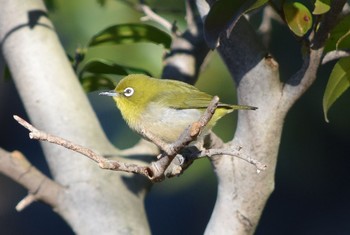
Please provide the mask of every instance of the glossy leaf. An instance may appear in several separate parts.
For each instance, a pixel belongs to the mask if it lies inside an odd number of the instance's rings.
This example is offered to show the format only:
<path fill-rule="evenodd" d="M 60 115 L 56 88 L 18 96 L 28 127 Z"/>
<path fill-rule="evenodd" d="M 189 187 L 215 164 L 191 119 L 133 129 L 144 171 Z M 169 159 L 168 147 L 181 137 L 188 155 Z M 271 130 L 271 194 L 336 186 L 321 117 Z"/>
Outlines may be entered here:
<path fill-rule="evenodd" d="M 242 15 L 246 12 L 260 7 L 265 4 L 268 0 L 217 0 L 212 6 L 205 20 L 204 25 L 204 35 L 208 46 L 212 49 L 216 48 L 218 46 L 219 38 L 222 32 L 226 31 L 226 33 L 228 36 L 231 32 L 234 26 Z"/>
<path fill-rule="evenodd" d="M 350 15 L 348 15 L 340 20 L 339 22 L 330 33 L 330 36 L 326 42 L 325 47 L 325 52 L 328 52 L 334 50 L 345 49 L 349 49 L 350 47 Z"/>
<path fill-rule="evenodd" d="M 312 13 L 312 14 L 317 15 L 319 15 L 324 14 L 330 10 L 330 0 L 316 0 L 314 4 L 314 9 Z"/>
<path fill-rule="evenodd" d="M 253 10 L 258 8 L 261 7 L 269 1 L 267 0 L 256 0 L 248 9 L 244 11 L 246 13 Z"/>
<path fill-rule="evenodd" d="M 171 40 L 171 36 L 165 32 L 153 26 L 144 24 L 119 24 L 115 25 L 109 27 L 105 29 L 93 36 L 88 44 L 88 48 L 89 47 L 100 45 L 108 45 L 125 44 L 141 42 L 149 42 L 157 44 L 162 44 L 166 48 L 170 48 Z"/>
<path fill-rule="evenodd" d="M 101 75 L 90 75 L 92 76 L 83 77 L 85 78 L 81 80 L 81 83 L 85 92 L 91 92 L 93 91 L 105 89 L 106 90 L 111 90 L 115 88 L 115 85 L 113 81 L 109 78 L 105 76 Z"/>
<path fill-rule="evenodd" d="M 311 13 L 307 7 L 301 3 L 297 2 L 286 2 L 283 6 L 284 13 L 286 22 L 287 22 L 288 26 L 292 32 L 296 35 L 300 37 L 304 36 L 310 29 L 312 26 L 312 17 Z"/>
<path fill-rule="evenodd" d="M 349 89 L 350 83 L 350 57 L 345 57 L 347 58 L 340 59 L 336 64 L 333 69 L 331 74 L 327 85 L 326 88 L 323 99 L 323 108 L 325 119 L 327 122 L 329 121 L 327 115 L 328 111 L 330 108 L 339 97 L 348 89 Z"/>
<path fill-rule="evenodd" d="M 109 74 L 120 75 L 137 74 L 135 73 L 150 75 L 148 76 L 152 76 L 148 71 L 140 68 L 131 67 L 129 66 L 119 65 L 113 62 L 113 61 L 101 59 L 94 59 L 85 64 L 83 68 L 80 73 L 80 78 L 82 74 L 87 72 L 91 73 L 100 74 Z"/>
<path fill-rule="evenodd" d="M 125 67 L 119 65 L 107 60 L 99 59 L 95 59 L 97 60 L 92 60 L 86 63 L 82 69 L 79 74 L 79 76 L 81 79 L 86 72 L 97 74 L 107 74 L 124 75 L 128 75 L 128 73 L 125 68 Z"/>

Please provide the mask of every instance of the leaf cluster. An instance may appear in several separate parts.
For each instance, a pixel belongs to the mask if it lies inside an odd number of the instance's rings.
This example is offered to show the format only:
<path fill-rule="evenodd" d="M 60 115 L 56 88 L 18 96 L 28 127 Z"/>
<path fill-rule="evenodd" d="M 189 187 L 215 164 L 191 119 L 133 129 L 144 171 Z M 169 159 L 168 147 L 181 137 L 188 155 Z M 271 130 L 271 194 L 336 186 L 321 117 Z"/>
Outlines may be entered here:
<path fill-rule="evenodd" d="M 297 40 L 301 41 L 308 42 L 310 37 L 318 31 L 320 24 L 322 20 L 331 8 L 331 0 L 298 1 L 292 0 L 250 0 L 246 1 L 242 0 L 235 1 L 227 0 L 219 0 L 214 2 L 209 13 L 205 19 L 204 28 L 204 33 L 208 46 L 213 49 L 220 45 L 219 39 L 222 34 L 229 36 L 233 28 L 237 22 L 242 16 L 251 12 L 261 9 L 269 4 L 279 16 L 292 33 L 295 35 Z M 349 89 L 350 83 L 350 56 L 339 60 L 335 65 L 332 72 L 329 77 L 323 99 L 323 108 L 326 122 L 328 121 L 327 112 L 334 103 L 345 91 Z M 325 44 L 325 48 L 324 53 L 341 50 L 349 52 L 350 48 L 350 14 L 340 19 L 336 26 L 331 32 L 329 37 Z"/>
<path fill-rule="evenodd" d="M 172 39 L 170 35 L 154 26 L 141 23 L 128 23 L 126 24 L 119 24 L 113 25 L 102 30 L 91 37 L 86 47 L 76 49 L 74 57 L 69 56 L 71 62 L 74 69 L 77 73 L 80 81 L 86 92 L 94 91 L 100 89 L 114 89 L 115 85 L 113 81 L 109 75 L 120 75 L 124 76 L 137 73 L 151 75 L 149 72 L 142 68 L 132 67 L 117 63 L 111 60 L 100 58 L 95 58 L 85 62 L 83 66 L 81 65 L 90 48 L 104 46 L 116 46 L 126 44 L 130 44 L 142 42 L 147 42 L 161 45 L 165 48 L 169 49 Z"/>

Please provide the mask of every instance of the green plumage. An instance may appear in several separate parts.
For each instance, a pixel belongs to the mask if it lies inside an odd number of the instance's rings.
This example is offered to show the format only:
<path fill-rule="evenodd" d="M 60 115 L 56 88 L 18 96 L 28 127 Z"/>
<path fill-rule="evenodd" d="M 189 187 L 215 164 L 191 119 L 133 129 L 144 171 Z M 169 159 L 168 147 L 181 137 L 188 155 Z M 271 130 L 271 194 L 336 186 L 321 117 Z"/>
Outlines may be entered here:
<path fill-rule="evenodd" d="M 199 90 L 195 87 L 179 81 L 158 79 L 152 78 L 145 75 L 136 74 L 127 76 L 120 81 L 115 90 L 115 93 L 102 93 L 106 95 L 112 95 L 124 118 L 132 129 L 139 133 L 144 129 L 167 142 L 174 142 L 184 130 L 192 123 L 198 120 L 213 98 L 214 97 Z M 220 102 L 211 120 L 207 125 L 206 130 L 210 130 L 215 124 L 218 119 L 236 109 L 256 109 L 255 107 L 238 105 L 231 105 Z"/>

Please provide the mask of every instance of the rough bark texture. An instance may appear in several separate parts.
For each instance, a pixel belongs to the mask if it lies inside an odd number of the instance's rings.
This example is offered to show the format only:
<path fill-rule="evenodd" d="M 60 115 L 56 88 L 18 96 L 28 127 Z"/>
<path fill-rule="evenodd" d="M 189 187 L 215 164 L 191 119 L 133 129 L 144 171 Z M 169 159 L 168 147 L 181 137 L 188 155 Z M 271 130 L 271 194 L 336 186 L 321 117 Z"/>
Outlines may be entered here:
<path fill-rule="evenodd" d="M 41 1 L 33 0 L 24 1 L 10 0 L 0 0 L 0 36 L 2 51 L 12 74 L 15 83 L 30 119 L 33 124 L 48 132 L 65 138 L 100 152 L 108 154 L 117 152 L 107 139 L 74 73 L 52 25 L 46 16 L 46 9 Z M 149 227 L 147 222 L 143 204 L 146 188 L 150 185 L 138 176 L 134 176 L 102 170 L 93 162 L 61 147 L 43 143 L 42 147 L 54 179 L 66 188 L 60 196 L 58 204 L 54 210 L 62 216 L 77 234 L 149 234 Z"/>
<path fill-rule="evenodd" d="M 250 26 L 243 18 L 237 24 L 230 38 L 222 38 L 220 47 L 218 49 L 221 55 L 239 87 L 237 91 L 239 103 L 253 105 L 259 108 L 256 112 L 239 112 L 237 129 L 233 140 L 230 145 L 241 145 L 244 152 L 253 158 L 268 165 L 268 169 L 257 175 L 256 169 L 238 160 L 232 160 L 228 158 L 223 158 L 214 163 L 219 181 L 218 198 L 211 220 L 207 228 L 208 234 L 217 234 L 228 229 L 235 234 L 250 234 L 254 232 L 265 204 L 274 188 L 274 178 L 277 155 L 285 112 L 281 112 L 279 108 L 279 102 L 281 95 L 282 85 L 279 79 L 278 64 L 271 58 L 265 58 L 266 52 L 260 44 Z M 224 219 L 229 222 L 228 228 L 219 227 L 217 221 Z M 227 213 L 220 212 L 223 208 Z M 224 196 L 232 194 L 231 198 Z M 215 212 L 220 207 L 222 208 Z"/>
<path fill-rule="evenodd" d="M 217 158 L 217 160 L 212 162 L 218 179 L 218 194 L 216 204 L 209 223 L 206 229 L 206 234 L 253 234 L 256 228 L 265 204 L 274 188 L 274 179 L 277 157 L 284 120 L 287 113 L 296 100 L 308 89 L 315 80 L 317 71 L 321 60 L 323 49 L 319 42 L 325 40 L 329 31 L 334 25 L 335 19 L 331 25 L 326 21 L 321 23 L 320 31 L 324 34 L 318 34 L 312 39 L 318 45 L 305 54 L 303 66 L 285 83 L 281 83 L 279 76 L 278 64 L 273 58 L 269 56 L 249 24 L 244 17 L 241 17 L 229 37 L 221 36 L 218 50 L 233 78 L 236 83 L 239 103 L 253 105 L 259 108 L 256 112 L 249 112 L 239 111 L 237 129 L 233 140 L 226 145 L 236 146 L 240 145 L 248 156 L 268 165 L 268 169 L 257 175 L 255 168 L 242 161 L 228 157 Z M 203 20 L 209 10 L 209 3 L 214 1 L 196 0 Z M 336 6 L 326 16 L 324 20 L 336 18 L 343 7 Z M 336 1 L 332 6 L 339 4 L 344 6 L 344 0 Z"/>

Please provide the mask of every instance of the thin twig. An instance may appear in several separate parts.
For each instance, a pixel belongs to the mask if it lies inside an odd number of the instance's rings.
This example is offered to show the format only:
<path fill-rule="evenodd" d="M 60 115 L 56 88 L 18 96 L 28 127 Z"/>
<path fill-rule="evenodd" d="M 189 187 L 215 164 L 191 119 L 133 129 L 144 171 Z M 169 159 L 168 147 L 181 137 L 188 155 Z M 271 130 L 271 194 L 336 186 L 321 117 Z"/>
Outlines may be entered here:
<path fill-rule="evenodd" d="M 37 200 L 36 196 L 30 193 L 20 201 L 16 206 L 17 207 L 15 207 L 18 212 L 21 211 L 32 203 L 36 201 Z"/>
<path fill-rule="evenodd" d="M 168 30 L 176 35 L 179 35 L 180 33 L 178 30 L 178 29 L 174 23 L 171 23 L 167 20 L 156 13 L 147 5 L 145 3 L 143 0 L 140 0 L 140 7 L 143 12 L 146 15 L 140 19 L 143 21 L 151 20 L 161 25 Z"/>
<path fill-rule="evenodd" d="M 186 129 L 177 141 L 173 144 L 166 144 L 160 139 L 146 131 L 144 133 L 147 138 L 148 138 L 163 150 L 165 151 L 164 157 L 161 158 L 149 166 L 140 166 L 135 164 L 122 162 L 117 160 L 112 160 L 104 158 L 103 156 L 89 149 L 57 136 L 52 135 L 39 130 L 18 116 L 14 115 L 14 119 L 20 124 L 30 131 L 29 136 L 31 139 L 35 139 L 45 141 L 59 145 L 84 155 L 99 164 L 100 168 L 106 169 L 141 174 L 153 181 L 160 181 L 164 179 L 164 173 L 167 168 L 176 155 L 181 150 L 196 138 L 202 129 L 210 120 L 215 111 L 219 101 L 219 97 L 215 96 L 205 112 L 197 122 L 193 123 L 190 127 Z"/>
<path fill-rule="evenodd" d="M 171 144 L 166 143 L 156 136 L 152 135 L 146 129 L 142 134 L 164 151 L 161 158 L 147 166 L 143 166 L 131 163 L 128 163 L 117 160 L 108 159 L 90 149 L 87 148 L 57 136 L 52 135 L 39 130 L 18 116 L 14 115 L 14 119 L 20 124 L 30 131 L 29 136 L 31 139 L 35 139 L 45 141 L 59 145 L 84 155 L 99 164 L 102 169 L 106 169 L 126 172 L 140 174 L 145 176 L 154 182 L 162 181 L 165 177 L 165 172 L 176 155 L 191 142 L 194 141 L 211 119 L 216 109 L 219 102 L 219 97 L 214 96 L 208 107 L 197 122 L 192 123 L 189 127 L 185 129 L 177 141 Z M 263 170 L 263 165 L 256 161 L 247 157 L 243 157 L 239 154 L 224 149 L 220 150 L 218 149 L 211 151 L 209 149 L 202 153 L 211 156 L 218 155 L 224 153 L 224 154 L 238 157 L 256 166 L 259 170 Z"/>
<path fill-rule="evenodd" d="M 198 75 L 201 69 L 203 62 L 210 50 L 209 49 L 204 38 L 203 27 L 203 22 L 201 17 L 195 0 L 186 0 L 186 17 L 187 29 L 180 35 L 173 37 L 171 48 L 169 52 L 165 55 L 164 63 L 165 65 L 163 69 L 161 77 L 164 78 L 179 80 L 194 85 L 198 78 Z"/>
<path fill-rule="evenodd" d="M 30 131 L 29 136 L 32 139 L 40 140 L 45 141 L 59 145 L 84 155 L 99 164 L 100 168 L 106 169 L 141 174 L 147 177 L 151 177 L 150 176 L 147 166 L 139 166 L 134 164 L 126 163 L 121 162 L 116 160 L 110 160 L 95 152 L 87 148 L 64 139 L 44 132 L 37 129 L 23 119 L 18 116 L 14 115 L 14 119 L 20 124 Z"/>
<path fill-rule="evenodd" d="M 197 157 L 210 157 L 218 155 L 228 155 L 236 157 L 245 161 L 255 166 L 257 170 L 258 174 L 261 171 L 265 170 L 267 167 L 267 165 L 262 163 L 258 161 L 257 160 L 245 155 L 245 154 L 241 152 L 242 148 L 240 145 L 237 149 L 208 149 L 201 151 Z"/>
<path fill-rule="evenodd" d="M 262 35 L 262 39 L 265 46 L 266 46 L 269 44 L 271 36 L 271 32 L 273 27 L 272 25 L 272 21 L 274 20 L 279 23 L 282 24 L 284 23 L 280 16 L 277 13 L 270 5 L 266 5 L 264 9 L 262 15 L 262 20 L 260 25 L 258 29 L 259 34 Z"/>

